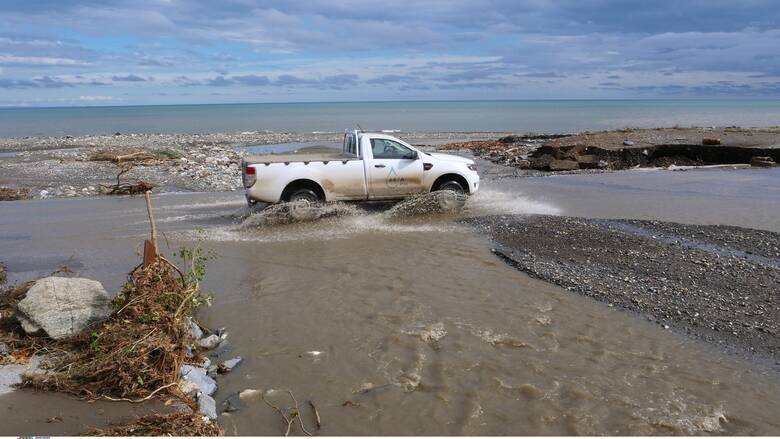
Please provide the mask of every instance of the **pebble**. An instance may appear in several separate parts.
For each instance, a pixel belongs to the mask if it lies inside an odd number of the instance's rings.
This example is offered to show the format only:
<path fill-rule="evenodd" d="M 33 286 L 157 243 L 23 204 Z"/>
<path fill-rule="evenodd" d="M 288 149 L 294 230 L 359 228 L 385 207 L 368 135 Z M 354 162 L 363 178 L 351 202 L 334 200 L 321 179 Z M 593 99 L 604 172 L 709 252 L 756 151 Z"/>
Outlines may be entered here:
<path fill-rule="evenodd" d="M 216 402 L 211 396 L 204 394 L 198 395 L 198 400 L 199 412 L 205 416 L 212 420 L 217 419 Z"/>
<path fill-rule="evenodd" d="M 241 357 L 237 357 L 221 362 L 218 367 L 218 372 L 223 374 L 230 372 L 234 368 L 238 366 L 243 360 Z"/>
<path fill-rule="evenodd" d="M 182 379 L 195 385 L 199 390 L 201 392 L 207 395 L 212 395 L 216 392 L 218 387 L 214 379 L 207 375 L 207 371 L 205 369 L 191 365 L 186 364 L 181 366 L 180 372 Z"/>
<path fill-rule="evenodd" d="M 220 337 L 215 334 L 208 335 L 210 336 L 199 339 L 197 343 L 202 348 L 208 350 L 215 348 L 220 342 Z"/>

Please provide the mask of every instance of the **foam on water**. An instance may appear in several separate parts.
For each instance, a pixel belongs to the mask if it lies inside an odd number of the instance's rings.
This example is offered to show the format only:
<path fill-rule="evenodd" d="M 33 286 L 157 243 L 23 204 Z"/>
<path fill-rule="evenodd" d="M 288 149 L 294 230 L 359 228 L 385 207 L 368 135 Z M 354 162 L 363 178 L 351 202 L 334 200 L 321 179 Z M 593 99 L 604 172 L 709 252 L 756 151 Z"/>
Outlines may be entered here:
<path fill-rule="evenodd" d="M 434 192 L 413 196 L 386 208 L 368 210 L 359 204 L 337 202 L 314 206 L 304 203 L 285 203 L 268 206 L 259 211 L 245 207 L 229 212 L 172 216 L 161 221 L 195 220 L 213 218 L 220 216 L 233 218 L 237 224 L 207 228 L 206 239 L 218 241 L 259 241 L 270 242 L 341 239 L 367 232 L 395 233 L 446 232 L 454 230 L 458 227 L 453 221 L 459 217 L 499 214 L 557 214 L 561 211 L 553 205 L 528 199 L 520 195 L 488 190 L 469 197 L 446 191 Z M 217 202 L 213 204 L 203 203 L 197 207 L 228 207 L 238 204 L 234 202 Z M 187 239 L 190 232 L 179 232 Z"/>

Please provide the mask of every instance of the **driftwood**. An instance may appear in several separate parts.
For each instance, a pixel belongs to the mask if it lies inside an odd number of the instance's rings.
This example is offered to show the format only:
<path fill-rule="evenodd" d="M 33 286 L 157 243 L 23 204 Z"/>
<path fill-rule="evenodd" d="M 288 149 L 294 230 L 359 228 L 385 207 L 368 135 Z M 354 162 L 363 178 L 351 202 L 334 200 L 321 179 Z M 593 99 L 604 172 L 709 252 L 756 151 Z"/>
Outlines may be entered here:
<path fill-rule="evenodd" d="M 130 171 L 135 166 L 132 164 L 126 164 L 121 166 L 120 170 L 116 177 L 116 184 L 112 185 L 100 185 L 106 194 L 113 195 L 131 195 L 148 192 L 154 187 L 151 183 L 137 179 L 135 182 L 121 182 L 121 176 Z"/>

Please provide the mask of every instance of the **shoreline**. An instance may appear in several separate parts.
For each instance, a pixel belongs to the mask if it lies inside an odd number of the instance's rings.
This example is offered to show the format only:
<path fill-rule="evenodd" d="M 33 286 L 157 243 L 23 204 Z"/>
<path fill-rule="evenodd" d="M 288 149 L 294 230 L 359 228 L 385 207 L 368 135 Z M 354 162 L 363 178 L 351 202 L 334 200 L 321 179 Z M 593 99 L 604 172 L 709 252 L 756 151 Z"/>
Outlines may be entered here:
<path fill-rule="evenodd" d="M 241 188 L 240 161 L 246 153 L 242 148 L 253 146 L 318 142 L 329 143 L 338 142 L 344 134 L 338 132 L 282 133 L 258 131 L 234 133 L 177 134 L 132 134 L 28 137 L 0 139 L 0 186 L 26 191 L 29 198 L 73 197 L 102 195 L 106 191 L 100 186 L 114 184 L 122 168 L 108 160 L 96 157 L 107 154 L 114 156 L 131 153 L 150 155 L 152 159 L 132 163 L 131 169 L 122 174 L 123 181 L 151 183 L 155 192 L 199 191 L 233 191 Z M 780 128 L 653 128 L 558 134 L 512 134 L 504 132 L 395 132 L 389 133 L 423 148 L 467 153 L 519 170 L 514 176 L 525 177 L 578 173 L 595 173 L 628 169 L 638 167 L 671 169 L 730 164 L 746 164 L 754 154 L 769 155 L 772 160 L 780 160 Z M 707 137 L 717 138 L 721 146 L 695 146 Z"/>

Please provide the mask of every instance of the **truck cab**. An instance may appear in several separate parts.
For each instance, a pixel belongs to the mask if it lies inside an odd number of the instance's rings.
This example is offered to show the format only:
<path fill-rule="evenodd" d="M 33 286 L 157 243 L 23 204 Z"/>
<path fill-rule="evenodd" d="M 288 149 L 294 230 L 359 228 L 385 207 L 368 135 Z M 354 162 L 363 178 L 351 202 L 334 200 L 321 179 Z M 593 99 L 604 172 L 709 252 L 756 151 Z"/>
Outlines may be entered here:
<path fill-rule="evenodd" d="M 292 154 L 256 156 L 247 157 L 242 165 L 243 179 L 249 203 L 260 202 L 272 203 L 303 200 L 312 202 L 389 200 L 402 199 L 415 194 L 440 190 L 450 190 L 466 194 L 474 194 L 479 188 L 479 178 L 473 160 L 453 155 L 424 152 L 397 138 L 387 134 L 354 130 L 345 132 L 341 152 L 310 154 Z"/>

